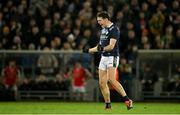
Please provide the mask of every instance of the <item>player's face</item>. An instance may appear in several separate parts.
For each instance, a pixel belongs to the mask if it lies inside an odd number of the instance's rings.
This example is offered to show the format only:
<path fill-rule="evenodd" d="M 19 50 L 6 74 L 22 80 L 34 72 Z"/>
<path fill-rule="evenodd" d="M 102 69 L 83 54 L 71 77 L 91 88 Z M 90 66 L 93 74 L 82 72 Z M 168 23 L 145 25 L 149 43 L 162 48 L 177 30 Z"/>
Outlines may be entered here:
<path fill-rule="evenodd" d="M 101 27 L 105 27 L 106 25 L 106 19 L 104 19 L 101 17 L 97 17 L 97 21 L 98 23 Z"/>
<path fill-rule="evenodd" d="M 15 61 L 11 61 L 10 63 L 9 61 L 9 66 L 14 67 L 15 67 L 16 63 Z"/>

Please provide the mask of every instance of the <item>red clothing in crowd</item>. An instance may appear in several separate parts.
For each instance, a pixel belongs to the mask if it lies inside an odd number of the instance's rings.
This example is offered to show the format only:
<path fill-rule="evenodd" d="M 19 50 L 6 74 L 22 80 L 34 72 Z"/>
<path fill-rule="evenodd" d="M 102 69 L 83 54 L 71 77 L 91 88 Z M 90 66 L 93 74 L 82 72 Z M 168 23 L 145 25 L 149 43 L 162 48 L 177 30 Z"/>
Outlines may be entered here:
<path fill-rule="evenodd" d="M 16 67 L 6 67 L 4 70 L 4 80 L 6 85 L 12 86 L 16 84 L 18 76 L 18 68 Z"/>
<path fill-rule="evenodd" d="M 73 85 L 76 86 L 84 86 L 85 76 L 86 74 L 84 68 L 80 67 L 82 68 L 74 67 L 73 72 L 73 82 L 74 80 Z"/>

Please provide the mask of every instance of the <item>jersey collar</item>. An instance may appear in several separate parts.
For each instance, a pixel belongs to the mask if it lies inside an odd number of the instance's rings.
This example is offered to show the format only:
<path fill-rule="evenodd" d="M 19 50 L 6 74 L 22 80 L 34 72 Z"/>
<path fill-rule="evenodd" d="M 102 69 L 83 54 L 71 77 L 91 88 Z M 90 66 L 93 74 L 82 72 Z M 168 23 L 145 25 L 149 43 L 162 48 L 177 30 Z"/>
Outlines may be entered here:
<path fill-rule="evenodd" d="M 114 24 L 112 22 L 111 24 L 106 27 L 109 28 Z"/>

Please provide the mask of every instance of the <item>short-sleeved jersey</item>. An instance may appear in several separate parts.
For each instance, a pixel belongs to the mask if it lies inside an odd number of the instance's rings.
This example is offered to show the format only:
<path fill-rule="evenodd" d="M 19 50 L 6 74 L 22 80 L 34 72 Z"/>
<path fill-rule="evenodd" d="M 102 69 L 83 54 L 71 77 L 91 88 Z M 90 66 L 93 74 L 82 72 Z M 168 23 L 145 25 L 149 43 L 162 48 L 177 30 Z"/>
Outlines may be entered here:
<path fill-rule="evenodd" d="M 84 68 L 81 67 L 81 68 L 74 67 L 73 70 L 73 78 L 74 86 L 84 86 L 84 82 L 86 74 Z"/>
<path fill-rule="evenodd" d="M 13 68 L 7 67 L 4 69 L 4 74 L 5 82 L 6 84 L 11 86 L 16 84 L 16 81 L 18 77 L 18 70 L 20 70 L 16 67 Z"/>
<path fill-rule="evenodd" d="M 119 28 L 113 24 L 111 26 L 106 28 L 102 28 L 100 36 L 100 39 L 99 44 L 103 46 L 101 47 L 104 47 L 108 45 L 109 45 L 110 39 L 115 39 L 117 40 L 115 45 L 112 51 L 103 51 L 102 54 L 104 56 L 119 56 L 119 46 L 120 32 Z"/>

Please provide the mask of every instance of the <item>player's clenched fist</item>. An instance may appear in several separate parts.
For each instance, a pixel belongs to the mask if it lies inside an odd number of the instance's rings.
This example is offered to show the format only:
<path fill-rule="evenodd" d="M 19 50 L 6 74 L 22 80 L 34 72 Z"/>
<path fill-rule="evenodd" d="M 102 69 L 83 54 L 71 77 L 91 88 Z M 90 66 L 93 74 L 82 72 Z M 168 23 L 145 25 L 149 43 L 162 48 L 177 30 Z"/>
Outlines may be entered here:
<path fill-rule="evenodd" d="M 104 50 L 105 49 L 101 46 L 103 45 L 98 44 L 97 47 L 97 51 L 101 51 L 100 52 Z"/>

